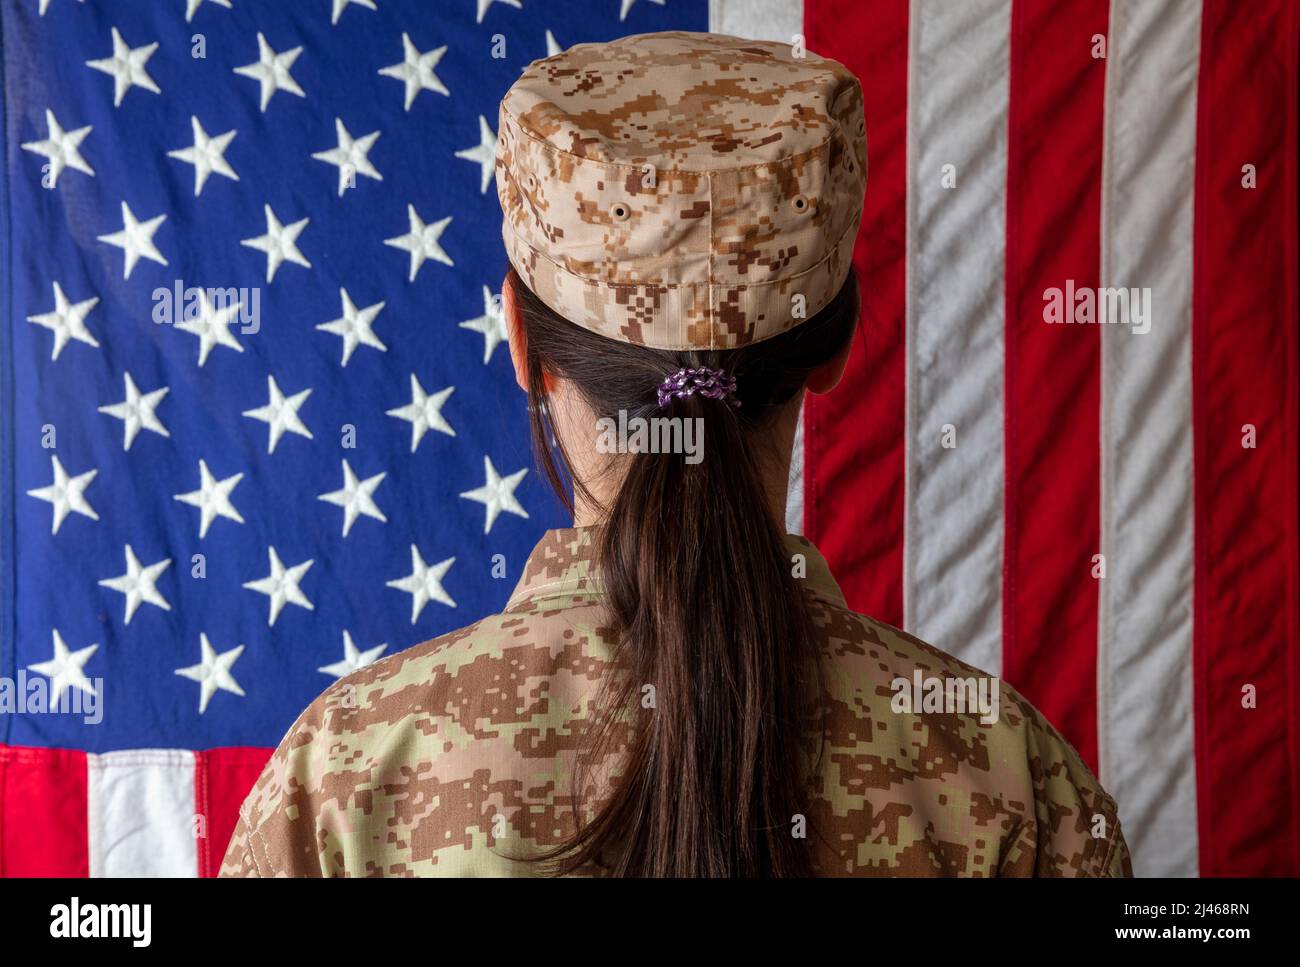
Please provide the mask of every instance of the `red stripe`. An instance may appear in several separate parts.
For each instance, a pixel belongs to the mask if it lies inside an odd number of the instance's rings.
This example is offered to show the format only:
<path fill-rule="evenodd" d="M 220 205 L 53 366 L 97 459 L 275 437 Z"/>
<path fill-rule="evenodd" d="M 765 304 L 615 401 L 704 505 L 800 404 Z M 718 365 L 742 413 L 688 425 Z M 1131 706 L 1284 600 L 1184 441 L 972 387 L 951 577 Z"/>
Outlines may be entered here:
<path fill-rule="evenodd" d="M 87 806 L 87 770 L 85 753 L 73 750 L 0 746 L 0 877 L 87 877 L 89 873 Z"/>
<path fill-rule="evenodd" d="M 809 50 L 845 63 L 862 81 L 868 140 L 868 177 L 864 215 L 854 260 L 862 290 L 861 331 L 839 388 L 827 396 L 808 396 L 805 412 L 805 531 L 827 558 L 851 607 L 894 625 L 902 624 L 903 599 L 902 572 L 904 504 L 904 390 L 906 173 L 908 5 L 904 0 L 810 0 L 805 5 L 805 32 Z"/>
<path fill-rule="evenodd" d="M 1300 653 L 1297 631 L 1297 432 L 1297 100 L 1300 6 L 1286 0 L 1206 0 L 1203 16 L 1198 108 L 1193 345 L 1195 462 L 1195 684 L 1200 860 L 1203 875 L 1300 874 L 1300 809 L 1296 687 Z M 1249 190 L 1242 185 L 1242 165 L 1256 165 L 1259 186 Z M 1257 426 L 1257 449 L 1242 447 L 1242 425 Z M 1258 690 L 1257 708 L 1242 708 L 1242 688 L 1250 684 Z"/>
<path fill-rule="evenodd" d="M 1100 285 L 1102 115 L 1105 103 L 1105 59 L 1092 57 L 1093 35 L 1105 35 L 1110 6 L 1105 0 L 1017 0 L 1012 11 L 1006 226 L 1006 535 L 1002 613 L 1002 674 L 1060 729 L 1094 769 L 1097 761 L 1097 589 L 1092 560 L 1100 544 L 1100 427 L 1101 340 L 1097 325 L 1048 325 L 1043 319 L 1044 291 L 1055 287 Z"/>
<path fill-rule="evenodd" d="M 196 813 L 205 819 L 204 837 L 198 843 L 198 876 L 215 877 L 219 871 L 225 851 L 237 822 L 239 808 L 262 771 L 273 750 L 268 748 L 239 748 L 215 749 L 196 753 L 195 784 Z"/>
<path fill-rule="evenodd" d="M 1100 341 L 1098 325 L 1048 325 L 1043 318 L 1044 290 L 1073 283 L 1094 288 L 1099 284 L 1100 206 L 1105 60 L 1092 57 L 1093 37 L 1107 33 L 1107 0 L 1016 0 L 1012 10 L 1006 227 L 1005 524 L 1003 673 L 1066 737 L 1096 769 L 1096 671 L 1098 586 L 1091 573 L 1099 545 L 1099 421 Z"/>

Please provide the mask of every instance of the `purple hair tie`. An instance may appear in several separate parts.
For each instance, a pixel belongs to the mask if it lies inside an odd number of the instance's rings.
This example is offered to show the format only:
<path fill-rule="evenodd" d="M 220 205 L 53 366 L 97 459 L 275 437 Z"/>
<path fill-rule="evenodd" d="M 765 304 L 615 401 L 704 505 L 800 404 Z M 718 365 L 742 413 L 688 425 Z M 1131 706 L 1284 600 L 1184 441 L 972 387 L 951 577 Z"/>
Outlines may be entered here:
<path fill-rule="evenodd" d="M 667 407 L 674 398 L 685 398 L 696 394 L 713 399 L 726 400 L 733 406 L 739 407 L 740 403 L 735 397 L 736 389 L 735 377 L 722 370 L 705 367 L 698 368 L 683 368 L 665 377 L 658 389 L 658 404 L 661 409 Z"/>

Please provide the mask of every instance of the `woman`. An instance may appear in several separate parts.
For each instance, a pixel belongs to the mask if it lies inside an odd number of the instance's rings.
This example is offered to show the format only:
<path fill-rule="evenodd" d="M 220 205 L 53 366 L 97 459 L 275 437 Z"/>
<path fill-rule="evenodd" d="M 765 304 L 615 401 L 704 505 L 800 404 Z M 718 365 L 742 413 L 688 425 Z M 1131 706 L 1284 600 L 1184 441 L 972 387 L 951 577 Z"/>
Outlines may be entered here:
<path fill-rule="evenodd" d="M 1013 690 L 900 631 L 850 611 L 816 548 L 781 528 L 795 427 L 805 392 L 827 393 L 841 377 L 859 306 L 849 260 L 860 219 L 867 161 L 860 85 L 841 65 L 777 44 L 672 32 L 581 46 L 531 65 L 506 95 L 500 113 L 497 178 L 511 271 L 502 290 L 516 374 L 531 403 L 534 440 L 550 480 L 563 499 L 572 486 L 575 527 L 543 536 L 504 612 L 370 666 L 334 684 L 294 724 L 244 805 L 222 872 L 228 875 L 1033 875 L 1130 875 L 1115 807 L 1072 748 Z"/>

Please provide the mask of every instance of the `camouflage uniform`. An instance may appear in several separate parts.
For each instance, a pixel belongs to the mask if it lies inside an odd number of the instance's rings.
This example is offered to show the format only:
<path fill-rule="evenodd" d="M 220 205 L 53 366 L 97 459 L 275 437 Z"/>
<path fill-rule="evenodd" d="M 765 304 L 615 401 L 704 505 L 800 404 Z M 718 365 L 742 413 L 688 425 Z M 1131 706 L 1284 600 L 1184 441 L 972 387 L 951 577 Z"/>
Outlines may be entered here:
<path fill-rule="evenodd" d="M 289 731 L 244 805 L 221 871 L 224 876 L 538 875 L 544 870 L 521 859 L 560 842 L 574 830 L 573 767 L 603 676 L 610 672 L 614 638 L 605 620 L 599 576 L 591 570 L 591 529 L 549 531 L 533 552 L 503 613 L 385 659 L 338 681 L 312 704 Z M 806 561 L 805 587 L 820 637 L 825 686 L 826 743 L 809 787 L 806 821 L 817 870 L 826 875 L 998 876 L 1130 876 L 1131 866 L 1113 802 L 1073 749 L 1022 696 L 1001 685 L 999 718 L 986 724 L 974 713 L 894 711 L 895 681 L 914 677 L 968 678 L 981 673 L 903 632 L 849 610 L 823 559 L 807 540 L 790 536 L 788 551 Z M 623 735 L 597 765 L 616 782 L 627 736 Z M 591 807 L 605 792 L 587 789 Z"/>

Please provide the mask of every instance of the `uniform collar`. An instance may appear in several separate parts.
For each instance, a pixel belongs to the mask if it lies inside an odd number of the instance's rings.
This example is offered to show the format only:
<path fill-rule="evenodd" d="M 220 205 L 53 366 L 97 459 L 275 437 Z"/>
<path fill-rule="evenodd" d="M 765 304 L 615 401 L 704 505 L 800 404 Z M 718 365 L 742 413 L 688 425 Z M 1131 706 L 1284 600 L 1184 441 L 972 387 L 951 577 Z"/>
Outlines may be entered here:
<path fill-rule="evenodd" d="M 505 611 L 515 611 L 542 598 L 597 595 L 604 593 L 599 574 L 593 565 L 594 543 L 598 530 L 594 526 L 548 530 L 527 558 L 520 580 L 506 605 Z M 845 600 L 824 558 L 810 540 L 800 535 L 785 534 L 783 539 L 790 553 L 792 569 L 802 564 L 803 574 L 798 574 L 813 593 L 835 605 L 844 606 Z"/>

